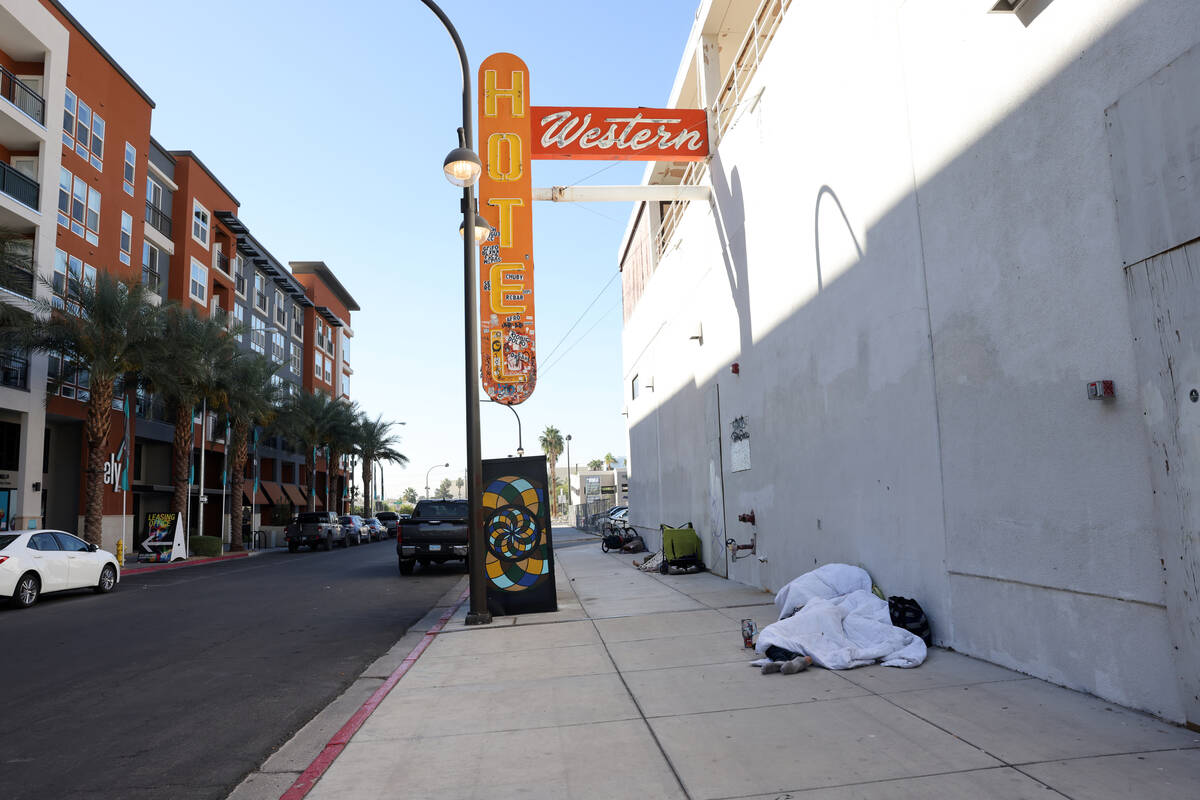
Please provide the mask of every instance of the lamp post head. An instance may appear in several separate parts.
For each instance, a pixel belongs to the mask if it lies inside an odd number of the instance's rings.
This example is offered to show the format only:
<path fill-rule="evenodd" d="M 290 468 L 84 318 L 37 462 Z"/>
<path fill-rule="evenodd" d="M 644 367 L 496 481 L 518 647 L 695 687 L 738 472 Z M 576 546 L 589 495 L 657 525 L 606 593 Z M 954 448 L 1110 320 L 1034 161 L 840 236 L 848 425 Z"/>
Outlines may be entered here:
<path fill-rule="evenodd" d="M 482 245 L 488 238 L 491 234 L 491 230 L 490 223 L 480 215 L 476 213 L 475 218 L 474 237 L 476 245 Z M 465 225 L 460 223 L 459 229 L 460 237 L 464 236 L 464 231 Z"/>
<path fill-rule="evenodd" d="M 474 186 L 482 173 L 482 165 L 477 155 L 471 150 L 464 147 L 457 147 L 446 156 L 443 167 L 447 180 L 456 186 L 465 187 Z"/>
<path fill-rule="evenodd" d="M 518 457 L 523 457 L 524 452 L 523 448 L 519 448 L 518 447 L 517 452 Z"/>

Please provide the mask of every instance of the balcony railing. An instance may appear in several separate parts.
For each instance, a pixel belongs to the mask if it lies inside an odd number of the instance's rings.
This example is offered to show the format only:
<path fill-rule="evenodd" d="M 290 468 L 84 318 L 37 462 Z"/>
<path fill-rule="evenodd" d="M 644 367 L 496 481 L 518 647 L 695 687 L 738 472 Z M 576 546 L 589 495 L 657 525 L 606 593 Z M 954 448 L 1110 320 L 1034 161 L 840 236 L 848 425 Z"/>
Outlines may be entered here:
<path fill-rule="evenodd" d="M 10 196 L 35 210 L 38 208 L 39 198 L 39 183 L 19 172 L 7 164 L 0 162 L 0 191 Z"/>
<path fill-rule="evenodd" d="M 28 390 L 29 360 L 22 355 L 11 352 L 0 353 L 0 385 L 12 388 Z"/>
<path fill-rule="evenodd" d="M 171 236 L 171 219 L 166 213 L 158 208 L 151 202 L 147 200 L 145 219 L 150 225 L 169 239 Z"/>
<path fill-rule="evenodd" d="M 28 298 L 33 298 L 34 274 L 32 268 L 26 268 L 16 263 L 11 263 L 6 260 L 0 264 L 0 287 L 9 291 Z"/>
<path fill-rule="evenodd" d="M 230 259 L 223 251 L 217 251 L 215 259 L 216 267 L 228 276 L 230 273 Z"/>
<path fill-rule="evenodd" d="M 12 103 L 23 112 L 41 125 L 45 124 L 45 102 L 43 98 L 20 80 L 12 72 L 0 66 L 0 95 Z"/>

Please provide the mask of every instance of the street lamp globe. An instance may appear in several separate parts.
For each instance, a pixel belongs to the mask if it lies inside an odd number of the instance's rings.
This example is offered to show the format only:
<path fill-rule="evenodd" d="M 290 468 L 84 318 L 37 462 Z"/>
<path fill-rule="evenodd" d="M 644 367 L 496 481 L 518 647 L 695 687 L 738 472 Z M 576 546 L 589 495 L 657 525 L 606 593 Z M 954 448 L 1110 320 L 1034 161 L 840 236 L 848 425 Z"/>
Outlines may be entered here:
<path fill-rule="evenodd" d="M 475 214 L 474 236 L 476 245 L 482 245 L 491 234 L 491 229 L 490 224 L 482 215 Z M 464 234 L 465 223 L 460 223 L 459 230 L 461 238 Z"/>
<path fill-rule="evenodd" d="M 465 187 L 474 186 L 482 173 L 482 165 L 477 155 L 470 149 L 463 147 L 457 147 L 446 156 L 443 167 L 447 180 L 456 186 Z"/>

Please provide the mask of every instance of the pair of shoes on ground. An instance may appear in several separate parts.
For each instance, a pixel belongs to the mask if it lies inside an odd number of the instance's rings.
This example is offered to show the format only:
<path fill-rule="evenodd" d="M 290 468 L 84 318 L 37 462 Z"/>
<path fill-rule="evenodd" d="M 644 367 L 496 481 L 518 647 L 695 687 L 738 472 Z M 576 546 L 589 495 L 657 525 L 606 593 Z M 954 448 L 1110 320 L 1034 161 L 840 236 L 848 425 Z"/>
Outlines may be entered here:
<path fill-rule="evenodd" d="M 803 671 L 812 664 L 812 660 L 810 656 L 802 655 L 794 658 L 788 661 L 773 661 L 763 665 L 761 669 L 762 674 L 771 674 L 776 672 L 789 675 Z"/>

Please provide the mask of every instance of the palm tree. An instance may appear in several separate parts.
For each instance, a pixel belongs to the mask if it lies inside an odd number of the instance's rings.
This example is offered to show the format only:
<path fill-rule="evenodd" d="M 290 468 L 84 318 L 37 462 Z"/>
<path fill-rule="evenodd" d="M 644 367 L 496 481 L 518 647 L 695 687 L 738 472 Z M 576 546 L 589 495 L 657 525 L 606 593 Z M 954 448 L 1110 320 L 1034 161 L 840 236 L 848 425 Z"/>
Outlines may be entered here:
<path fill-rule="evenodd" d="M 410 459 L 394 448 L 398 443 L 398 437 L 390 432 L 395 423 L 383 421 L 381 414 L 373 420 L 364 414 L 360 416 L 358 423 L 357 452 L 362 461 L 362 472 L 364 487 L 364 498 L 370 498 L 372 466 L 377 462 L 394 463 L 404 467 Z"/>
<path fill-rule="evenodd" d="M 35 313 L 31 316 L 5 315 L 6 340 L 18 343 L 25 348 L 54 355 L 88 370 L 90 377 L 84 432 L 86 444 L 84 539 L 90 543 L 100 545 L 103 514 L 103 473 L 108 447 L 115 386 L 124 376 L 140 372 L 160 335 L 161 323 L 157 308 L 149 303 L 147 287 L 140 283 L 125 283 L 106 273 L 100 273 L 94 281 L 72 282 L 67 288 L 72 304 L 60 309 L 50 300 L 35 300 Z"/>
<path fill-rule="evenodd" d="M 605 464 L 604 460 L 598 459 L 594 459 L 588 462 L 588 469 L 593 471 L 600 470 Z"/>
<path fill-rule="evenodd" d="M 457 490 L 458 497 L 462 499 L 463 493 L 463 487 L 465 482 L 463 478 L 460 477 L 456 479 L 455 483 Z"/>
<path fill-rule="evenodd" d="M 316 449 L 329 443 L 330 430 L 337 424 L 337 418 L 341 411 L 338 406 L 344 404 L 339 400 L 333 400 L 323 392 L 312 393 L 302 392 L 290 399 L 281 410 L 273 427 L 286 438 L 303 446 L 308 474 L 308 511 L 315 511 L 316 493 Z"/>
<path fill-rule="evenodd" d="M 250 433 L 256 426 L 268 424 L 278 412 L 282 392 L 272 379 L 279 368 L 261 355 L 240 351 L 228 365 L 226 376 L 229 387 L 226 397 L 226 407 L 230 422 L 230 436 L 227 453 L 231 458 L 230 473 L 231 506 L 230 513 L 231 551 L 243 550 L 241 515 L 245 466 L 248 456 L 248 440 Z"/>
<path fill-rule="evenodd" d="M 605 454 L 603 458 L 604 469 L 611 469 L 612 465 L 616 462 L 616 458 L 610 452 Z"/>
<path fill-rule="evenodd" d="M 550 488 L 551 500 L 551 516 L 557 516 L 557 494 L 555 477 L 557 457 L 562 454 L 564 447 L 564 441 L 558 429 L 553 426 L 547 426 L 539 438 L 539 443 L 548 461 L 551 479 L 546 482 Z"/>
<path fill-rule="evenodd" d="M 182 514 L 188 502 L 191 460 L 193 453 L 194 429 L 193 419 L 202 401 L 212 410 L 222 407 L 229 389 L 226 380 L 228 366 L 234 357 L 236 346 L 227 329 L 215 320 L 203 318 L 175 303 L 162 309 L 162 334 L 154 349 L 154 358 L 150 359 L 144 372 L 149 386 L 166 401 L 173 411 L 174 423 L 172 474 L 173 493 L 170 510 Z M 203 419 L 201 448 L 205 446 L 204 426 L 207 422 Z"/>
<path fill-rule="evenodd" d="M 354 452 L 358 441 L 360 411 L 356 402 L 340 400 L 331 404 L 325 441 L 328 448 L 326 494 L 325 498 L 326 508 L 331 509 L 336 505 L 340 513 L 341 505 L 341 494 L 338 490 L 334 470 L 343 455 Z"/>

